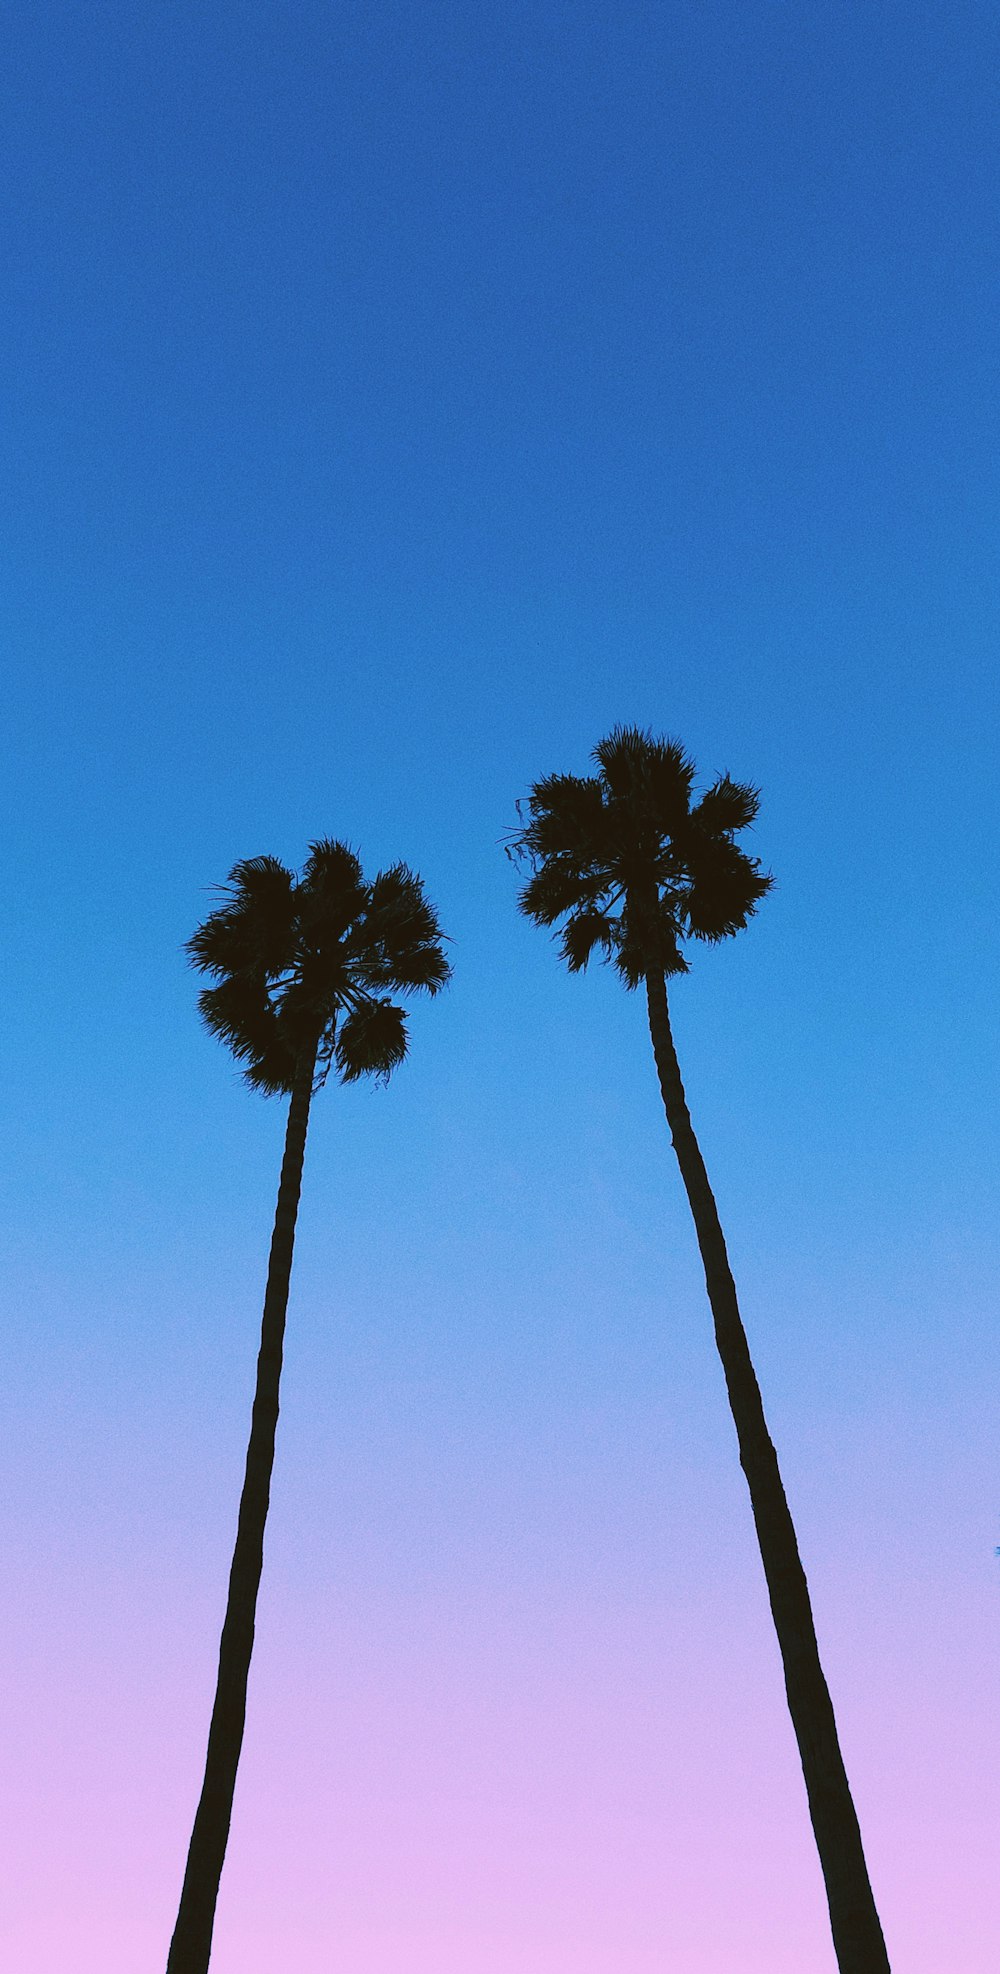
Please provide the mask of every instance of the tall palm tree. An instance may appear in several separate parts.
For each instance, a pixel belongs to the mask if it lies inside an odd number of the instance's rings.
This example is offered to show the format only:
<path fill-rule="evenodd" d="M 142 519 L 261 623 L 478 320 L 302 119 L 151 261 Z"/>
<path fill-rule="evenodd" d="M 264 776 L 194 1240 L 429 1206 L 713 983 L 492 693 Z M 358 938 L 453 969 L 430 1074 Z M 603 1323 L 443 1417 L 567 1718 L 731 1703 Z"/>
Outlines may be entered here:
<path fill-rule="evenodd" d="M 402 863 L 366 882 L 358 857 L 341 841 L 315 842 L 299 879 L 271 856 L 242 861 L 230 873 L 223 904 L 209 916 L 187 945 L 192 964 L 215 981 L 200 993 L 200 1011 L 209 1030 L 230 1047 L 252 1089 L 290 1097 L 264 1304 L 254 1403 L 203 1781 L 166 1974 L 204 1974 L 208 1968 L 219 1885 L 228 1837 L 241 1744 L 275 1442 L 284 1329 L 310 1102 L 333 1068 L 345 1084 L 367 1075 L 384 1083 L 407 1053 L 406 1013 L 388 997 L 398 991 L 438 992 L 450 976 L 436 916 L 419 881 Z"/>
<path fill-rule="evenodd" d="M 723 776 L 694 802 L 694 765 L 680 745 L 632 728 L 617 728 L 594 751 L 596 775 L 552 775 L 534 784 L 509 847 L 532 871 L 518 898 L 523 913 L 544 927 L 560 927 L 561 952 L 571 973 L 584 969 L 595 951 L 612 963 L 629 990 L 644 985 L 650 1033 L 667 1121 L 695 1225 L 723 1370 L 753 1512 L 827 1895 L 835 1949 L 841 1974 L 888 1974 L 889 1964 L 817 1643 L 807 1583 L 740 1313 L 719 1215 L 689 1113 L 671 1032 L 665 981 L 689 970 L 683 947 L 688 939 L 717 942 L 743 929 L 773 882 L 734 840 L 758 813 L 757 790 Z"/>

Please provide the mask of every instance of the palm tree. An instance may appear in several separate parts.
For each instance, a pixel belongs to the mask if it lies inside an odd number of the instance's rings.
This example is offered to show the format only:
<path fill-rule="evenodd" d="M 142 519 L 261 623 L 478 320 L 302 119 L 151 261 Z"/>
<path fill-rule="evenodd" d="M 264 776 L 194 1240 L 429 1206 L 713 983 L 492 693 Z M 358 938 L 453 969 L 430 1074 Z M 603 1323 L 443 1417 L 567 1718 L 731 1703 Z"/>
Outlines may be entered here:
<path fill-rule="evenodd" d="M 439 992 L 450 976 L 436 916 L 418 878 L 400 863 L 366 883 L 358 857 L 341 841 L 314 842 L 299 880 L 273 857 L 259 857 L 236 864 L 224 889 L 226 901 L 206 919 L 187 945 L 192 964 L 215 981 L 200 993 L 200 1011 L 209 1030 L 229 1045 L 252 1089 L 291 1097 L 264 1302 L 254 1404 L 202 1790 L 193 1829 L 166 1974 L 205 1974 L 209 1963 L 217 1897 L 228 1837 L 241 1744 L 275 1442 L 284 1329 L 310 1102 L 333 1068 L 345 1084 L 367 1075 L 384 1083 L 407 1053 L 406 1013 L 388 997 L 395 991 Z"/>
<path fill-rule="evenodd" d="M 583 970 L 596 950 L 612 963 L 628 989 L 645 986 L 649 1027 L 666 1117 L 697 1233 L 715 1332 L 749 1492 L 826 1890 L 837 1960 L 843 1974 L 888 1974 L 889 1964 L 817 1643 L 806 1577 L 744 1330 L 719 1216 L 687 1105 L 671 1031 L 665 981 L 689 970 L 682 946 L 687 939 L 716 942 L 744 928 L 773 881 L 734 841 L 758 814 L 758 791 L 724 776 L 693 802 L 694 765 L 680 745 L 633 728 L 617 728 L 593 750 L 597 775 L 552 775 L 534 784 L 508 847 L 532 872 L 518 899 L 522 911 L 541 926 L 560 927 L 561 952 L 571 973 Z"/>

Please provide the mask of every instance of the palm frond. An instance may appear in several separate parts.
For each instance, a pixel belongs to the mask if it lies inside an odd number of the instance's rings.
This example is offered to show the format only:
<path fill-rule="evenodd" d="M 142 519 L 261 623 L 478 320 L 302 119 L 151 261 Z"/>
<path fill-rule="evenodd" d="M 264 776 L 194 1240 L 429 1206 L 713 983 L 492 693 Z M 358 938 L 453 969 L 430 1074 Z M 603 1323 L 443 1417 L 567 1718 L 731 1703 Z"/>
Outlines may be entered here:
<path fill-rule="evenodd" d="M 560 946 L 569 971 L 573 972 L 585 970 L 596 948 L 601 947 L 606 957 L 610 957 L 616 947 L 619 929 L 617 923 L 608 914 L 593 910 L 579 910 L 569 917 L 561 933 Z"/>
<path fill-rule="evenodd" d="M 248 1065 L 243 1073 L 243 1078 L 248 1087 L 268 1096 L 289 1094 L 292 1090 L 296 1068 L 296 1059 L 280 1039 L 270 1048 L 257 1055 Z"/>
<path fill-rule="evenodd" d="M 350 892 L 360 899 L 364 889 L 364 876 L 359 856 L 347 843 L 340 839 L 322 838 L 310 843 L 308 856 L 303 867 L 301 883 L 308 889 L 335 896 Z"/>
<path fill-rule="evenodd" d="M 617 727 L 595 748 L 593 757 L 600 765 L 608 803 L 615 816 L 616 833 L 620 850 L 647 858 L 653 838 L 674 835 L 688 817 L 695 769 L 693 762 L 677 739 L 660 738 L 635 727 Z"/>
<path fill-rule="evenodd" d="M 252 858 L 239 860 L 231 870 L 226 888 L 257 905 L 264 904 L 274 895 L 291 893 L 294 889 L 295 881 L 293 875 L 277 858 L 265 854 Z"/>
<path fill-rule="evenodd" d="M 613 888 L 613 870 L 602 865 L 588 867 L 575 856 L 552 855 L 539 864 L 519 894 L 518 905 L 523 914 L 541 925 L 552 926 L 567 912 L 584 907 L 596 909 Z"/>
<path fill-rule="evenodd" d="M 627 793 L 638 771 L 646 761 L 654 744 L 653 736 L 648 730 L 629 725 L 617 725 L 592 749 L 592 758 L 601 771 L 601 779 L 612 793 L 618 795 Z"/>
<path fill-rule="evenodd" d="M 265 976 L 261 974 L 252 979 L 246 975 L 228 977 L 216 984 L 201 990 L 198 999 L 199 1010 L 210 1032 L 227 1043 L 240 1058 L 254 1047 L 251 1038 L 264 1029 L 272 1015 Z"/>
<path fill-rule="evenodd" d="M 665 739 L 652 742 L 647 759 L 647 801 L 650 818 L 661 835 L 671 836 L 682 828 L 689 813 L 695 772 L 694 763 L 678 740 Z"/>
<path fill-rule="evenodd" d="M 600 855 L 606 834 L 605 796 L 600 781 L 595 777 L 551 775 L 534 784 L 527 799 L 527 818 L 510 836 L 509 847 L 514 857 L 535 864 L 555 854 L 573 855 L 584 861 Z"/>
<path fill-rule="evenodd" d="M 745 928 L 756 912 L 759 903 L 773 887 L 773 876 L 761 871 L 748 859 L 744 859 L 745 868 L 720 868 L 710 873 L 705 871 L 692 883 L 687 902 L 687 928 L 693 937 L 713 943 L 734 935 Z"/>
<path fill-rule="evenodd" d="M 758 860 L 751 858 L 726 835 L 710 835 L 694 828 L 686 845 L 686 861 L 689 880 L 685 904 L 687 927 L 693 937 L 712 942 L 731 936 L 744 928 L 773 884 L 772 876 L 762 871 Z"/>
<path fill-rule="evenodd" d="M 617 972 L 630 990 L 638 987 L 651 967 L 671 976 L 687 972 L 689 968 L 681 948 L 677 908 L 673 898 L 661 899 L 655 892 L 648 898 L 627 900 L 622 913 L 614 959 Z"/>
<path fill-rule="evenodd" d="M 385 1000 L 366 1002 L 353 1009 L 340 1024 L 336 1037 L 333 1054 L 343 1083 L 351 1083 L 366 1075 L 383 1084 L 387 1083 L 394 1068 L 404 1060 L 407 1052 L 407 1036 L 405 1010 Z"/>
<path fill-rule="evenodd" d="M 222 975 L 261 968 L 265 973 L 278 975 L 291 961 L 294 951 L 296 911 L 295 881 L 291 873 L 275 858 L 259 857 L 235 864 L 223 889 L 225 902 L 210 914 L 187 943 L 188 958 L 198 970 Z"/>
<path fill-rule="evenodd" d="M 298 896 L 300 932 L 306 951 L 333 955 L 365 908 L 367 891 L 359 858 L 345 843 L 331 839 L 322 839 L 310 845 L 310 853 L 304 866 Z"/>
<path fill-rule="evenodd" d="M 441 946 L 444 938 L 437 915 L 427 899 L 421 879 L 400 862 L 379 873 L 369 888 L 367 911 L 359 931 L 359 949 L 370 985 L 437 994 L 448 982 L 453 972 Z"/>
<path fill-rule="evenodd" d="M 226 1044 L 237 1061 L 244 1065 L 244 1078 L 250 1086 L 271 1094 L 291 1090 L 296 1058 L 269 996 L 262 976 L 254 983 L 244 976 L 225 980 L 199 993 L 199 1010 L 210 1033 Z"/>
<path fill-rule="evenodd" d="M 734 834 L 752 825 L 758 813 L 760 802 L 759 791 L 750 784 L 739 783 L 724 774 L 704 793 L 692 812 L 692 822 L 709 834 Z"/>

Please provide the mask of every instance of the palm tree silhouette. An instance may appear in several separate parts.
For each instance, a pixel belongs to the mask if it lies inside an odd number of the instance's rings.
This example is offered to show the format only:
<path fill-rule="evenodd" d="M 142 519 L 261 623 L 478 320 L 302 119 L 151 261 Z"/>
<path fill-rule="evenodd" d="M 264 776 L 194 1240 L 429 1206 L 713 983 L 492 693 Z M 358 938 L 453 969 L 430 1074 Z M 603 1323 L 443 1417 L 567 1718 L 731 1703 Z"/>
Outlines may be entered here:
<path fill-rule="evenodd" d="M 451 976 L 438 923 L 418 878 L 400 863 L 366 883 L 358 857 L 341 841 L 314 842 L 299 880 L 271 856 L 239 862 L 230 873 L 224 903 L 208 917 L 187 945 L 191 962 L 216 981 L 199 994 L 200 1011 L 208 1028 L 230 1047 L 252 1089 L 291 1097 L 264 1301 L 254 1403 L 202 1791 L 195 1818 L 166 1974 L 204 1974 L 208 1968 L 219 1885 L 228 1837 L 241 1744 L 275 1442 L 284 1329 L 310 1102 L 333 1068 L 345 1084 L 367 1075 L 384 1083 L 407 1052 L 406 1013 L 388 997 L 396 991 L 438 992 Z"/>
<path fill-rule="evenodd" d="M 807 1583 L 740 1313 L 719 1215 L 689 1113 L 671 1032 L 665 980 L 689 970 L 682 946 L 687 939 L 718 941 L 744 928 L 773 881 L 734 841 L 758 813 L 757 790 L 723 776 L 693 803 L 694 765 L 680 745 L 633 728 L 616 728 L 594 751 L 596 776 L 551 775 L 534 784 L 508 848 L 532 870 L 518 900 L 522 911 L 541 926 L 560 927 L 561 952 L 571 973 L 583 970 L 596 950 L 612 962 L 628 989 L 645 986 L 650 1033 L 667 1121 L 695 1225 L 729 1398 L 751 1502 L 827 1895 L 835 1949 L 841 1974 L 888 1974 L 889 1965 L 818 1647 Z"/>

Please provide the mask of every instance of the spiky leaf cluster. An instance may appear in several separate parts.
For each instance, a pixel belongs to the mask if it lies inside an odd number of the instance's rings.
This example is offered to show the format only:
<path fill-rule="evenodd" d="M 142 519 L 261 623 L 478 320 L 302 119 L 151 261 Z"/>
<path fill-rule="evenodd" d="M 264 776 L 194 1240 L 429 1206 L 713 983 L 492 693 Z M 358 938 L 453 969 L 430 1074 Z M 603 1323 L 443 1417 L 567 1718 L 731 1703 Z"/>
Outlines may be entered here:
<path fill-rule="evenodd" d="M 618 727 L 596 747 L 592 757 L 599 772 L 589 777 L 552 774 L 535 784 L 521 810 L 522 823 L 510 840 L 511 853 L 532 869 L 519 897 L 520 910 L 542 926 L 559 927 L 560 950 L 570 971 L 584 970 L 595 951 L 612 962 L 629 989 L 637 986 L 651 968 L 672 976 L 689 970 L 682 946 L 687 938 L 718 942 L 743 928 L 774 881 L 734 840 L 758 814 L 758 791 L 725 775 L 694 800 L 695 765 L 677 740 L 657 738 L 634 727 Z"/>
<path fill-rule="evenodd" d="M 273 857 L 254 858 L 235 864 L 223 889 L 224 901 L 201 925 L 186 946 L 193 966 L 215 978 L 199 995 L 199 1008 L 208 1028 L 232 1050 L 249 1085 L 270 1095 L 290 1090 L 303 1049 L 315 1049 L 321 1079 L 333 1068 L 345 1083 L 367 1075 L 384 1082 L 407 1052 L 406 1011 L 391 998 L 396 992 L 438 992 L 451 976 L 437 919 L 418 877 L 400 863 L 366 882 L 358 856 L 345 843 L 325 839 L 315 842 L 299 878 Z"/>

